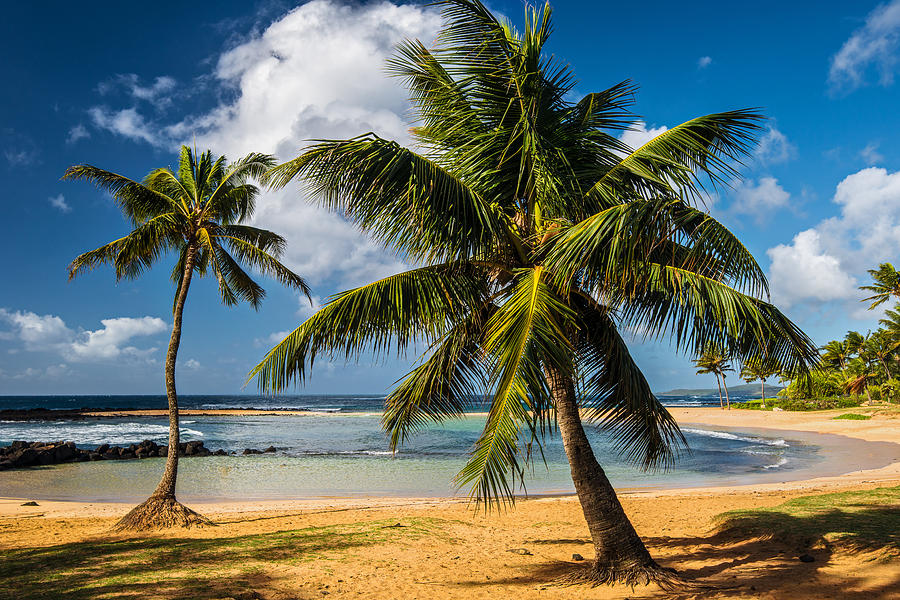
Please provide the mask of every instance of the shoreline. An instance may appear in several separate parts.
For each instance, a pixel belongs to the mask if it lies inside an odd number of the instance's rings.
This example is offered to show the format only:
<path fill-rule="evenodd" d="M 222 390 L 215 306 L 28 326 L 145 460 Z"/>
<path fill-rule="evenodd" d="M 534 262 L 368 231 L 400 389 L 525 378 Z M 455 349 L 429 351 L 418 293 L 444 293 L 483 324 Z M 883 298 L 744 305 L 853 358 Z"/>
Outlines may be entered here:
<path fill-rule="evenodd" d="M 900 483 L 900 420 L 895 416 L 879 416 L 867 421 L 832 420 L 834 416 L 848 411 L 842 410 L 797 413 L 736 410 L 726 411 L 716 408 L 692 408 L 669 408 L 682 428 L 700 427 L 739 430 L 754 429 L 776 436 L 795 434 L 812 434 L 802 442 L 829 441 L 820 450 L 826 459 L 817 465 L 790 472 L 763 474 L 715 485 L 701 484 L 693 486 L 677 482 L 670 485 L 626 486 L 616 489 L 621 496 L 639 498 L 701 496 L 812 490 L 826 490 Z M 188 497 L 187 502 L 214 513 L 237 513 L 249 511 L 336 510 L 382 508 L 387 507 L 469 504 L 466 496 L 390 496 L 363 493 L 353 495 L 239 500 L 208 499 Z M 42 516 L 77 516 L 119 513 L 134 502 L 130 500 L 98 502 L 94 501 L 59 499 L 42 500 L 38 494 L 32 498 L 0 496 L 0 517 L 25 516 L 36 511 L 19 505 L 29 500 L 40 500 Z M 184 416 L 284 416 L 283 411 L 231 410 L 184 411 Z M 574 492 L 559 490 L 518 497 L 517 503 L 574 497 Z M 164 411 L 134 411 L 97 412 L 96 417 L 155 417 Z M 317 414 L 298 410 L 297 416 Z M 371 413 L 346 413 L 342 416 L 361 415 Z M 321 415 L 337 416 L 334 412 Z M 830 459 L 840 459 L 839 465 Z"/>

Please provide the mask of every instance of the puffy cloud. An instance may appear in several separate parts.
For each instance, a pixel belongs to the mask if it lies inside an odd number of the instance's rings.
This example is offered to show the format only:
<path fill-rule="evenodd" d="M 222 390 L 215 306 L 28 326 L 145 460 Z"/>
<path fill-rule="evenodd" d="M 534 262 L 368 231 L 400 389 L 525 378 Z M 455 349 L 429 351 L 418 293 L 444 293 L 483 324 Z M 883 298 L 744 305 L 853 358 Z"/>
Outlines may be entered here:
<path fill-rule="evenodd" d="M 850 92 L 864 84 L 869 70 L 873 67 L 878 71 L 880 85 L 887 86 L 893 82 L 897 61 L 897 55 L 900 48 L 900 0 L 893 0 L 875 8 L 867 17 L 864 26 L 854 32 L 832 59 L 829 74 L 829 83 L 833 92 L 845 91 Z"/>
<path fill-rule="evenodd" d="M 757 182 L 746 180 L 740 183 L 734 190 L 734 199 L 730 209 L 733 213 L 753 216 L 757 223 L 762 223 L 772 216 L 774 212 L 781 208 L 787 207 L 790 199 L 790 194 L 784 190 L 774 177 L 761 177 Z"/>
<path fill-rule="evenodd" d="M 151 103 L 160 107 L 170 104 L 171 100 L 167 95 L 176 88 L 177 83 L 175 79 L 169 76 L 158 76 L 150 85 L 142 85 L 140 79 L 137 74 L 120 74 L 109 80 L 98 85 L 98 90 L 101 95 L 106 95 L 118 90 L 124 90 L 131 98 Z"/>
<path fill-rule="evenodd" d="M 668 130 L 667 126 L 662 126 L 655 128 L 647 128 L 646 124 L 642 121 L 638 121 L 634 124 L 633 129 L 623 132 L 620 137 L 621 141 L 633 149 L 637 149 L 652 139 Z"/>
<path fill-rule="evenodd" d="M 769 249 L 767 253 L 771 261 L 770 278 L 772 298 L 776 305 L 787 307 L 791 306 L 799 301 L 812 299 L 822 301 L 852 298 L 856 289 L 856 281 L 843 270 L 838 259 L 830 255 L 822 249 L 819 234 L 815 229 L 810 229 L 797 234 L 790 245 L 779 245 Z"/>
<path fill-rule="evenodd" d="M 138 318 L 122 317 L 101 320 L 103 328 L 93 331 L 82 331 L 76 332 L 69 328 L 60 317 L 53 315 L 41 315 L 28 311 L 10 311 L 6 309 L 0 309 L 0 319 L 12 325 L 12 331 L 6 333 L 2 338 L 22 341 L 25 350 L 36 352 L 53 352 L 59 354 L 68 360 L 85 362 L 109 359 L 121 357 L 144 358 L 155 352 L 156 348 L 141 349 L 127 343 L 135 337 L 154 335 L 166 330 L 168 326 L 162 319 L 147 316 Z"/>
<path fill-rule="evenodd" d="M 189 359 L 184 363 L 184 367 L 191 370 L 198 370 L 201 366 L 200 362 L 194 359 Z"/>
<path fill-rule="evenodd" d="M 66 144 L 73 144 L 79 140 L 91 137 L 90 136 L 90 133 L 87 129 L 83 124 L 78 124 L 71 128 L 68 133 L 66 140 Z"/>
<path fill-rule="evenodd" d="M 385 75 L 385 59 L 392 54 L 394 45 L 405 38 L 418 38 L 428 43 L 435 38 L 441 19 L 436 9 L 395 3 L 345 4 L 330 0 L 314 0 L 296 8 L 219 57 L 213 77 L 228 99 L 207 112 L 176 123 L 165 123 L 130 108 L 95 107 L 88 112 L 97 126 L 128 138 L 168 149 L 196 136 L 196 144 L 234 159 L 253 151 L 274 153 L 281 159 L 293 158 L 309 139 L 351 137 L 370 131 L 405 144 L 410 142 L 407 93 L 398 81 Z M 254 224 L 277 231 L 288 240 L 285 263 L 314 283 L 329 279 L 334 285 L 349 286 L 402 270 L 404 263 L 367 239 L 341 217 L 308 203 L 309 198 L 293 184 L 288 189 L 263 194 L 258 201 Z"/>
<path fill-rule="evenodd" d="M 92 360 L 116 358 L 122 355 L 137 357 L 144 357 L 155 351 L 156 348 L 141 349 L 124 345 L 134 337 L 152 335 L 167 330 L 167 325 L 162 319 L 146 316 L 141 318 L 121 317 L 101 320 L 103 328 L 95 331 L 84 331 L 70 346 L 70 359 L 88 361 Z"/>
<path fill-rule="evenodd" d="M 709 66 L 713 63 L 711 56 L 703 56 L 698 59 L 697 64 L 698 69 L 704 69 Z"/>
<path fill-rule="evenodd" d="M 796 150 L 795 146 L 790 142 L 786 136 L 773 125 L 769 127 L 760 139 L 759 144 L 754 152 L 754 156 L 761 164 L 766 165 L 785 162 L 791 159 L 795 156 Z"/>
<path fill-rule="evenodd" d="M 54 197 L 49 197 L 48 200 L 51 206 L 57 209 L 63 213 L 68 213 L 72 211 L 71 206 L 67 203 L 63 194 L 60 194 Z"/>
<path fill-rule="evenodd" d="M 858 280 L 866 279 L 865 272 L 879 263 L 896 259 L 897 241 L 900 237 L 900 172 L 889 173 L 886 169 L 870 167 L 848 176 L 838 184 L 833 200 L 840 208 L 840 215 L 822 221 L 813 228 L 797 234 L 790 245 L 780 245 L 770 249 L 773 296 L 788 304 L 804 301 L 823 301 L 845 299 L 856 301 L 865 295 L 856 288 Z"/>

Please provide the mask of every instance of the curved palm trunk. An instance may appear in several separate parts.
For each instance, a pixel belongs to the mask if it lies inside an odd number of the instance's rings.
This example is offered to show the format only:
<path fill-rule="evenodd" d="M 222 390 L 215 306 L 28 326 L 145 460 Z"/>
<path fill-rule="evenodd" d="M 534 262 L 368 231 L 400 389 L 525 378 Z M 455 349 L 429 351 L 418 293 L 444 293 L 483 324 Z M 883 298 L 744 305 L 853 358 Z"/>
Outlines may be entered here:
<path fill-rule="evenodd" d="M 722 391 L 722 387 L 719 374 L 715 372 L 717 382 L 718 392 L 719 397 L 720 401 L 720 409 L 724 409 L 724 403 Z"/>
<path fill-rule="evenodd" d="M 595 584 L 625 583 L 631 585 L 655 582 L 665 584 L 675 580 L 674 570 L 661 567 L 654 561 L 626 515 L 608 478 L 596 459 L 582 426 L 572 378 L 548 365 L 547 379 L 556 411 L 558 425 L 570 467 L 572 479 L 590 532 L 596 555 L 595 561 L 586 577 L 576 576 L 576 580 L 585 579 Z"/>
<path fill-rule="evenodd" d="M 165 381 L 168 405 L 169 431 L 167 457 L 164 473 L 156 489 L 147 500 L 133 509 L 117 523 L 116 529 L 125 530 L 142 530 L 176 526 L 189 527 L 195 525 L 210 524 L 205 518 L 177 502 L 175 495 L 177 476 L 180 435 L 179 424 L 179 413 L 175 380 L 175 368 L 180 344 L 183 312 L 196 258 L 196 249 L 192 244 L 186 253 L 185 267 L 181 283 L 176 293 L 176 298 L 173 310 L 173 325 L 165 362 Z"/>
<path fill-rule="evenodd" d="M 725 382 L 725 376 L 723 373 L 722 378 L 722 387 L 724 388 L 726 404 L 727 409 L 730 410 L 730 400 L 728 391 L 727 386 Z"/>
<path fill-rule="evenodd" d="M 764 409 L 766 408 L 765 399 L 765 379 L 761 379 L 761 392 L 762 408 Z"/>

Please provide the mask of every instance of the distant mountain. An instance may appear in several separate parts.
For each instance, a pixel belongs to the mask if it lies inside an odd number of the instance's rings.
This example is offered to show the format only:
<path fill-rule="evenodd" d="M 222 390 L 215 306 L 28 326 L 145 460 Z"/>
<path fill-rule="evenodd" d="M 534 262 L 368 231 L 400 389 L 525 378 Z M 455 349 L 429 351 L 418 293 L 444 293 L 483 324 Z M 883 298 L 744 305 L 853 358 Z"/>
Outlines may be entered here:
<path fill-rule="evenodd" d="M 710 389 L 675 389 L 655 394 L 660 397 L 679 396 L 697 396 L 701 397 L 718 396 L 718 390 L 714 388 Z M 760 397 L 760 383 L 751 383 L 732 386 L 728 386 L 729 395 L 737 395 L 756 398 Z M 766 397 L 772 397 L 785 386 L 771 385 L 766 383 Z"/>

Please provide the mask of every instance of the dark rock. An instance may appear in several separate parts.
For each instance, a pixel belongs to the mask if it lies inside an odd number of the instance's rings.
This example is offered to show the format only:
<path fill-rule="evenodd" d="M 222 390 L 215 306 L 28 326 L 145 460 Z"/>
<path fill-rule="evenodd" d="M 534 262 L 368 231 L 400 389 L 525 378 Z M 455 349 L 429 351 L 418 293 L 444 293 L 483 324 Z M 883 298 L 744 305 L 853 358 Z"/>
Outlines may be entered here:
<path fill-rule="evenodd" d="M 263 450 L 264 453 L 273 453 L 277 451 L 277 450 L 274 446 L 270 446 Z"/>
<path fill-rule="evenodd" d="M 53 454 L 54 462 L 65 462 L 74 459 L 78 455 L 74 444 L 72 442 L 71 446 L 68 444 L 63 444 L 56 446 L 53 450 Z"/>
<path fill-rule="evenodd" d="M 50 465 L 56 463 L 54 452 L 55 449 L 51 447 L 44 447 L 36 451 L 38 456 L 38 463 L 41 465 Z"/>
<path fill-rule="evenodd" d="M 151 456 L 151 451 L 147 448 L 143 447 L 139 447 L 135 453 L 135 454 L 138 459 L 142 459 L 147 458 Z"/>
<path fill-rule="evenodd" d="M 38 463 L 38 455 L 37 451 L 29 447 L 25 447 L 18 450 L 11 455 L 11 462 L 17 467 L 25 467 L 34 465 Z"/>
<path fill-rule="evenodd" d="M 218 456 L 226 456 L 227 454 L 227 452 L 223 449 L 220 448 L 212 453 L 213 455 Z"/>
<path fill-rule="evenodd" d="M 572 554 L 572 560 L 577 561 L 583 561 L 584 559 L 585 558 L 581 555 L 577 553 L 573 553 L 575 554 Z"/>
<path fill-rule="evenodd" d="M 259 450 L 257 449 L 245 448 L 242 454 L 245 455 L 257 454 L 261 454 L 263 453 Z"/>
<path fill-rule="evenodd" d="M 167 457 L 168 453 L 168 446 L 164 446 L 159 448 L 157 454 L 161 457 Z"/>
<path fill-rule="evenodd" d="M 807 563 L 811 563 L 815 561 L 817 559 L 811 555 L 807 553 L 805 553 L 801 555 L 797 558 L 802 562 Z"/>
<path fill-rule="evenodd" d="M 29 442 L 23 441 L 13 441 L 9 447 L 12 452 L 24 449 L 29 447 Z"/>
<path fill-rule="evenodd" d="M 87 456 L 89 456 L 89 460 L 94 461 L 102 460 L 103 456 L 98 452 L 92 452 Z"/>
<path fill-rule="evenodd" d="M 29 501 L 24 503 L 20 505 L 23 506 L 39 506 L 39 504 L 37 502 L 33 501 Z"/>
<path fill-rule="evenodd" d="M 115 448 L 111 448 L 110 450 L 102 455 L 102 458 L 108 460 L 116 460 L 120 458 L 119 451 Z"/>
<path fill-rule="evenodd" d="M 129 450 L 123 449 L 122 453 L 119 456 L 120 459 L 129 459 L 136 458 L 136 454 L 133 452 Z"/>
<path fill-rule="evenodd" d="M 100 454 L 104 454 L 109 451 L 110 447 L 109 444 L 102 444 L 97 448 L 96 452 Z"/>

